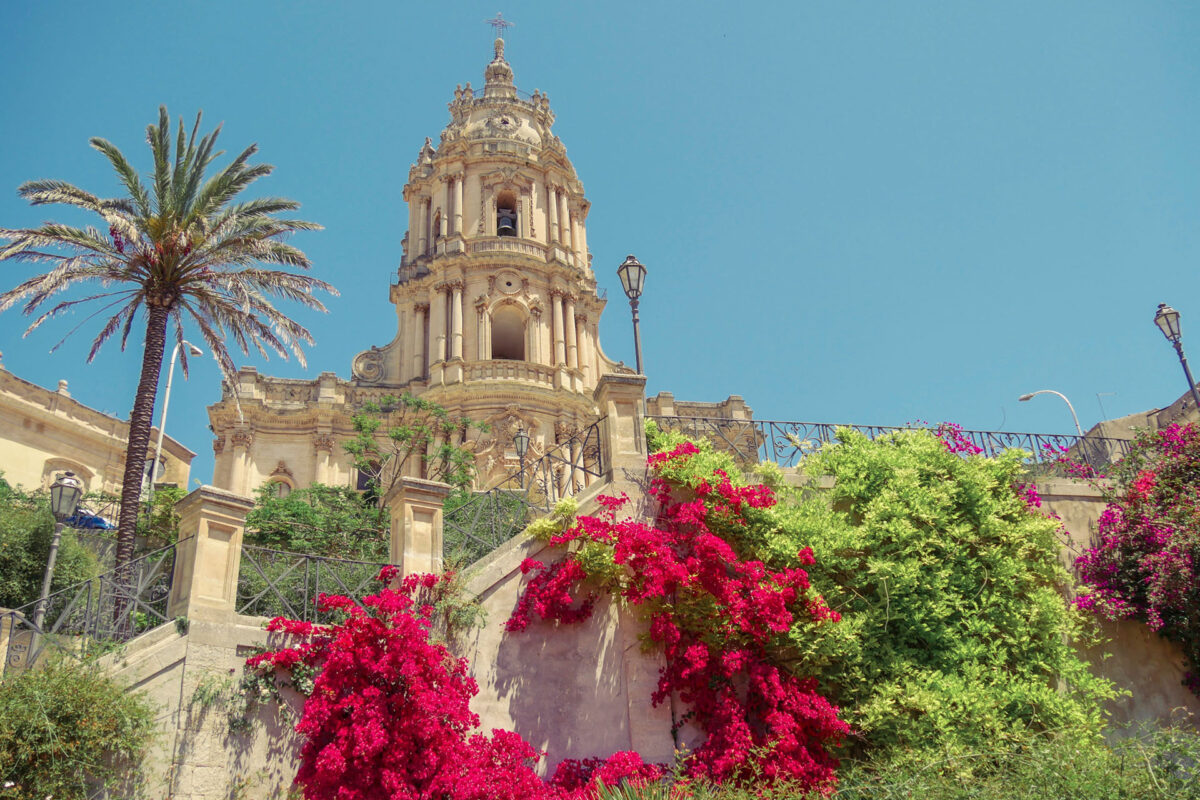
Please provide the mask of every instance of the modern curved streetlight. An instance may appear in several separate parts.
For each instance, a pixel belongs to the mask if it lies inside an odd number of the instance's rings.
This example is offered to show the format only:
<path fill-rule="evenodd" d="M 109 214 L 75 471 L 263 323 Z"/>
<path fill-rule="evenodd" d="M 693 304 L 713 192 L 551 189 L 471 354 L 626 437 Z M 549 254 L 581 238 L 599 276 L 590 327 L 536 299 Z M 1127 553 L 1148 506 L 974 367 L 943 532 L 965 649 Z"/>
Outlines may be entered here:
<path fill-rule="evenodd" d="M 1067 405 L 1069 409 L 1079 436 L 1082 438 L 1084 434 L 1082 430 L 1075 411 L 1068 398 L 1060 392 L 1053 390 L 1041 390 L 1034 392 L 1021 395 L 1018 400 L 1022 402 L 1028 401 L 1038 394 L 1052 394 L 1061 398 Z"/>
<path fill-rule="evenodd" d="M 642 293 L 647 272 L 647 268 L 638 261 L 634 255 L 630 254 L 618 268 L 617 272 L 622 284 L 623 290 L 630 301 L 632 313 L 637 374 L 643 374 L 638 311 L 639 299 Z"/>
<path fill-rule="evenodd" d="M 1168 305 L 1160 303 L 1154 319 L 1155 323 L 1175 349 L 1185 374 L 1196 409 L 1200 409 L 1200 397 L 1198 393 L 1184 354 L 1181 341 L 1180 313 Z"/>
<path fill-rule="evenodd" d="M 185 339 L 174 346 L 169 366 L 168 377 L 164 398 L 164 403 L 160 420 L 155 455 L 153 461 L 147 470 L 147 502 L 152 501 L 153 497 L 154 478 L 160 462 L 173 377 L 173 370 L 181 347 L 187 345 L 190 356 L 199 357 L 204 355 L 203 351 Z"/>

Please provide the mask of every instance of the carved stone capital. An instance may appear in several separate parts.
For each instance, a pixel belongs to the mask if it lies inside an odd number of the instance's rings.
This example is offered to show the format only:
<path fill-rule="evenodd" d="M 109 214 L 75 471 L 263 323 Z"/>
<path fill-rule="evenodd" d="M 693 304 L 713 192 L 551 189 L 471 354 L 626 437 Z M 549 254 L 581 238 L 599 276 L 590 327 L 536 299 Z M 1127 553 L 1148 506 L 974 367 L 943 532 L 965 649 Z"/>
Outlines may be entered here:
<path fill-rule="evenodd" d="M 419 302 L 414 304 L 414 311 L 418 313 L 424 314 L 428 314 L 430 308 L 430 304 L 426 302 Z"/>
<path fill-rule="evenodd" d="M 225 445 L 225 442 L 223 438 L 216 438 L 212 443 L 212 447 L 215 455 L 219 455 L 223 453 Z"/>
<path fill-rule="evenodd" d="M 254 438 L 253 432 L 249 430 L 240 430 L 233 432 L 230 436 L 230 442 L 236 448 L 240 447 L 247 449 L 253 444 Z"/>
<path fill-rule="evenodd" d="M 313 437 L 313 443 L 314 451 L 318 453 L 323 451 L 326 452 L 331 452 L 336 444 L 335 438 L 329 434 L 323 434 Z"/>

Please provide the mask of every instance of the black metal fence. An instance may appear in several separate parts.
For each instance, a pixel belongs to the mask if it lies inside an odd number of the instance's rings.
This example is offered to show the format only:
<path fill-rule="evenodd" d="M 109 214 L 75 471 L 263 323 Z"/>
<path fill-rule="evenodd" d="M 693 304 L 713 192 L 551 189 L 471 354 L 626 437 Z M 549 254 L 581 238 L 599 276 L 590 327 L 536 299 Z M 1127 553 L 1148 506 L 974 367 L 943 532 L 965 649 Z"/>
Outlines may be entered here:
<path fill-rule="evenodd" d="M 871 439 L 909 429 L 898 427 L 781 421 L 669 416 L 649 416 L 661 429 L 679 431 L 692 438 L 706 438 L 744 464 L 771 461 L 783 467 L 795 466 L 804 456 L 825 444 L 837 441 L 837 428 L 848 428 L 863 434 Z M 983 455 L 994 456 L 1008 449 L 1019 448 L 1032 453 L 1027 461 L 1041 473 L 1059 472 L 1064 457 L 1098 471 L 1128 454 L 1131 440 L 1087 436 L 954 429 L 959 441 L 968 442 Z"/>
<path fill-rule="evenodd" d="M 34 665 L 52 650 L 82 657 L 109 649 L 167 621 L 167 608 L 173 575 L 177 543 L 135 558 L 123 570 L 106 572 L 89 580 L 54 593 L 47 598 L 41 627 L 34 625 L 39 600 L 0 614 L 0 655 L 3 659 L 3 669 L 23 669 Z"/>
<path fill-rule="evenodd" d="M 602 434 L 606 418 L 601 418 L 538 457 L 525 462 L 519 470 L 503 479 L 485 491 L 469 495 L 462 504 L 448 506 L 443 518 L 443 559 L 447 565 L 466 565 L 476 561 L 516 535 L 537 515 L 549 512 L 558 501 L 582 492 L 605 474 Z"/>
<path fill-rule="evenodd" d="M 386 564 L 334 558 L 280 551 L 244 544 L 238 576 L 236 612 L 244 615 L 270 617 L 282 616 L 303 621 L 325 623 L 335 621 L 337 612 L 319 612 L 316 602 L 320 594 L 348 596 L 358 602 L 362 596 L 375 593 L 382 586 L 374 580 Z"/>

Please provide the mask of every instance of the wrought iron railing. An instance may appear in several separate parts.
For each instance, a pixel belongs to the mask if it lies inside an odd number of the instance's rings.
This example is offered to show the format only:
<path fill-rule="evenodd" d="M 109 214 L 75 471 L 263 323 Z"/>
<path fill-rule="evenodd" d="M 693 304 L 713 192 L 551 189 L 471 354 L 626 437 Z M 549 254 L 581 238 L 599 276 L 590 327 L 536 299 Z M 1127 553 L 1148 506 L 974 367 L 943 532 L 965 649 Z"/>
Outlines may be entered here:
<path fill-rule="evenodd" d="M 837 428 L 848 428 L 863 434 L 871 439 L 912 428 L 782 421 L 668 416 L 647 416 L 661 428 L 679 431 L 691 437 L 708 439 L 742 463 L 773 462 L 784 467 L 794 466 L 806 455 L 824 444 L 838 441 Z M 1019 448 L 1031 453 L 1028 463 L 1042 471 L 1053 472 L 1064 457 L 1097 470 L 1122 458 L 1129 453 L 1130 440 L 1087 436 L 970 430 L 956 430 L 956 436 L 970 443 L 984 455 L 994 456 L 1008 449 Z"/>
<path fill-rule="evenodd" d="M 239 570 L 235 610 L 241 615 L 270 617 L 281 616 L 309 622 L 333 622 L 337 617 L 336 612 L 319 612 L 316 602 L 320 594 L 348 596 L 358 602 L 362 596 L 375 593 L 381 586 L 374 580 L 386 564 L 280 551 L 244 544 Z"/>
<path fill-rule="evenodd" d="M 445 563 L 463 565 L 473 563 L 517 534 L 540 513 L 547 513 L 559 500 L 580 493 L 605 474 L 602 440 L 605 418 L 601 418 L 568 438 L 537 458 L 526 461 L 519 470 L 507 476 L 485 491 L 471 495 L 459 505 L 448 508 L 443 517 L 443 556 Z"/>
<path fill-rule="evenodd" d="M 34 625 L 39 600 L 0 614 L 0 655 L 5 669 L 19 669 L 34 665 L 49 648 L 80 656 L 90 654 L 124 642 L 167 621 L 167 611 L 177 547 L 176 543 L 134 559 L 122 570 L 109 571 L 89 580 L 51 594 L 45 602 L 45 610 L 40 628 Z"/>

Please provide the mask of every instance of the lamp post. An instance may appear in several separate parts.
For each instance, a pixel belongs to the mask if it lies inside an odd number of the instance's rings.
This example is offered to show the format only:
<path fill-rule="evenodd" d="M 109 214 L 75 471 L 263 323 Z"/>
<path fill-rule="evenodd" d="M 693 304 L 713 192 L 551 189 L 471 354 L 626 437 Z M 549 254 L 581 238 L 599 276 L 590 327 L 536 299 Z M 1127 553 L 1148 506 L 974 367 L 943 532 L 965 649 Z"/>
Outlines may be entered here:
<path fill-rule="evenodd" d="M 618 275 L 621 281 L 623 289 L 631 304 L 635 350 L 637 374 L 643 374 L 638 311 L 639 299 L 642 293 L 647 272 L 647 268 L 643 265 L 631 253 L 618 268 Z"/>
<path fill-rule="evenodd" d="M 1084 435 L 1074 409 L 1068 398 L 1060 392 L 1053 390 L 1041 390 L 1034 392 L 1021 395 L 1018 400 L 1022 402 L 1028 401 L 1038 394 L 1052 394 L 1061 398 L 1067 405 L 1070 411 L 1079 436 L 1082 438 Z"/>
<path fill-rule="evenodd" d="M 186 340 L 182 340 L 173 350 L 168 372 L 168 379 L 164 397 L 164 403 L 161 416 L 154 459 L 147 471 L 147 481 L 148 485 L 146 493 L 148 507 L 153 499 L 154 476 L 160 462 L 173 376 L 173 370 L 181 347 L 186 344 L 190 355 L 197 357 L 203 356 L 203 351 Z"/>
<path fill-rule="evenodd" d="M 514 436 L 514 444 L 519 460 L 520 487 L 523 491 L 525 487 L 524 462 L 528 449 L 530 441 L 529 434 L 521 427 Z"/>
<path fill-rule="evenodd" d="M 39 599 L 34 615 L 33 624 L 35 630 L 40 633 L 46 610 L 46 606 L 49 595 L 58 551 L 65 520 L 74 514 L 79 500 L 82 494 L 82 483 L 75 476 L 73 472 L 68 471 L 58 476 L 50 488 L 51 509 L 56 521 Z"/>
<path fill-rule="evenodd" d="M 1164 303 L 1160 303 L 1154 319 L 1155 323 L 1175 349 L 1185 374 L 1195 407 L 1200 410 L 1200 398 L 1192 376 L 1182 347 L 1181 336 L 1180 313 Z"/>

